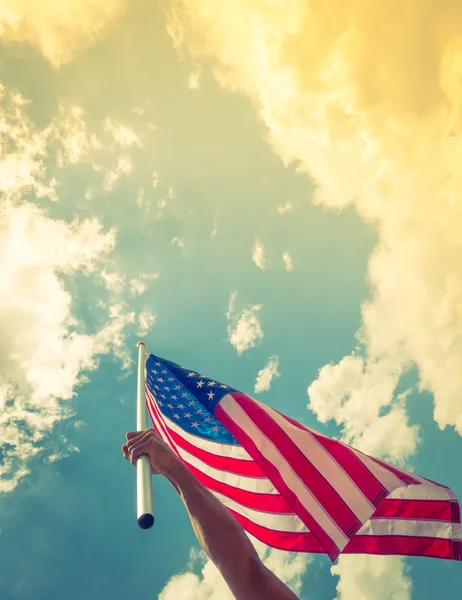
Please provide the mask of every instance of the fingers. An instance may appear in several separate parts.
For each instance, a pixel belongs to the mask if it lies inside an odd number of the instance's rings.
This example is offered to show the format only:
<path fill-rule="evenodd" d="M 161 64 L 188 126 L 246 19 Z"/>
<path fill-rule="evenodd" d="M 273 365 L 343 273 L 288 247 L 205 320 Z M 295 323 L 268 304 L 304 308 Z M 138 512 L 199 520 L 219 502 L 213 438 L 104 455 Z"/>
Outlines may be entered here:
<path fill-rule="evenodd" d="M 135 465 L 138 458 L 143 454 L 148 454 L 153 440 L 161 441 L 158 435 L 153 428 L 142 431 L 128 432 L 126 435 L 127 442 L 123 444 L 121 448 L 124 457 L 134 465 Z"/>
<path fill-rule="evenodd" d="M 129 461 L 135 466 L 139 457 L 144 454 L 148 455 L 149 449 L 149 439 L 141 440 L 129 449 Z"/>
<path fill-rule="evenodd" d="M 158 438 L 157 434 L 153 428 L 150 428 L 145 430 L 139 431 L 127 432 L 126 434 L 126 438 L 127 442 L 128 442 L 139 437 L 143 435 L 147 432 L 151 432 L 152 433 Z"/>

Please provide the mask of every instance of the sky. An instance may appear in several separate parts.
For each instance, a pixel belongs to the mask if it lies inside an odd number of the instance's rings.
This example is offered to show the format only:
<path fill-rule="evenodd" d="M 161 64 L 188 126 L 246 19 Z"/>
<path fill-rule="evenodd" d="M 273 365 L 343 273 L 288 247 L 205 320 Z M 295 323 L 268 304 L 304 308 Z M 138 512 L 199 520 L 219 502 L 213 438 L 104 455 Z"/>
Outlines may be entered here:
<path fill-rule="evenodd" d="M 200 551 L 182 503 L 166 481 L 154 477 L 155 528 L 142 532 L 136 522 L 135 472 L 120 455 L 125 432 L 135 429 L 137 340 L 145 339 L 147 350 L 251 394 L 293 418 L 371 454 L 450 486 L 462 498 L 462 478 L 457 465 L 462 452 L 462 173 L 462 4 L 449 0 L 371 2 L 322 0 L 176 0 L 156 2 L 115 0 L 0 0 L 0 445 L 0 597 L 5 600 L 80 599 L 132 597 L 166 600 L 222 600 L 231 597 L 218 573 Z M 456 594 L 462 583 L 460 564 L 421 558 L 346 556 L 333 565 L 324 557 L 285 554 L 256 545 L 265 563 L 304 600 L 406 600 Z"/>

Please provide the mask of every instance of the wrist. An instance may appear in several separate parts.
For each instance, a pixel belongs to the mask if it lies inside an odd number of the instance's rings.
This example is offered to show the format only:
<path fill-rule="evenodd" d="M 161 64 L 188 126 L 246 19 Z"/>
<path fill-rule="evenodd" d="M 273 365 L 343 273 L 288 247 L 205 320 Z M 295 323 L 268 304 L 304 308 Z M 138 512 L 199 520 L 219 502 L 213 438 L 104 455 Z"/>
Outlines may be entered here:
<path fill-rule="evenodd" d="M 185 464 L 179 459 L 175 457 L 175 461 L 173 462 L 169 471 L 165 475 L 166 477 L 176 490 L 181 495 L 189 485 L 193 482 L 198 482 L 195 478 L 191 473 Z"/>

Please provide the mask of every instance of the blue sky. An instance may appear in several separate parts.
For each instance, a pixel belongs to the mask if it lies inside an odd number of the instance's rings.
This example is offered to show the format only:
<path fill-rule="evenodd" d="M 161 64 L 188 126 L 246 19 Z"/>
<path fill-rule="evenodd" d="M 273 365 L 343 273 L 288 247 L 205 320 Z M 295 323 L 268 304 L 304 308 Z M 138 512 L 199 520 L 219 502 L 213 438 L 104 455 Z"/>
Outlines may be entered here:
<path fill-rule="evenodd" d="M 303 121 L 317 95 L 301 75 L 297 82 L 301 106 L 286 98 L 287 109 L 268 82 L 281 65 L 260 73 L 267 61 L 243 61 L 241 50 L 218 27 L 231 15 L 227 1 L 209 23 L 206 0 L 158 5 L 139 1 L 128 6 L 113 0 L 113 15 L 107 21 L 86 2 L 78 15 L 71 1 L 67 9 L 81 27 L 69 28 L 65 16 L 45 10 L 41 16 L 25 3 L 18 3 L 18 16 L 29 22 L 0 48 L 3 87 L 0 180 L 2 190 L 0 307 L 3 353 L 0 398 L 3 407 L 0 494 L 0 598 L 11 599 L 158 597 L 167 584 L 162 598 L 217 600 L 221 591 L 207 589 L 208 567 L 200 557 L 190 562 L 191 550 L 198 547 L 183 506 L 165 480 L 154 478 L 156 525 L 151 531 L 140 531 L 135 520 L 135 471 L 121 458 L 120 445 L 135 423 L 136 343 L 142 335 L 148 350 L 252 394 L 258 372 L 277 354 L 280 374 L 258 398 L 316 429 L 407 466 L 422 475 L 446 484 L 462 497 L 462 480 L 453 464 L 462 451 L 458 369 L 462 335 L 459 249 L 453 229 L 460 214 L 460 190 L 452 162 L 437 165 L 428 178 L 429 189 L 447 166 L 455 213 L 443 219 L 442 203 L 422 198 L 420 184 L 401 175 L 407 167 L 423 171 L 432 161 L 419 155 L 408 164 L 377 124 L 377 147 L 384 148 L 379 166 L 393 165 L 395 181 L 374 181 L 355 164 L 356 142 L 342 146 L 343 127 L 323 131 L 321 121 Z M 325 557 L 297 558 L 287 575 L 304 599 L 423 599 L 456 592 L 462 580 L 459 564 L 427 559 L 380 559 L 357 557 L 341 562 L 335 575 Z M 239 354 L 229 338 L 246 310 L 254 311 L 263 337 L 244 340 L 245 351 Z M 254 32 L 263 31 L 259 53 L 275 23 L 258 7 Z M 350 180 L 364 176 L 369 196 L 345 199 Z M 235 4 L 243 25 L 228 21 L 247 50 L 245 5 Z M 408 133 L 439 144 L 438 122 Z M 259 268 L 251 256 L 257 240 L 264 246 L 265 268 Z M 300 57 L 289 45 L 281 56 L 296 71 Z M 361 373 L 350 381 L 343 370 L 347 356 Z M 325 134 L 332 142 L 313 154 L 310 143 Z M 178 573 L 196 573 L 191 596 Z M 184 33 L 176 49 L 172 23 Z M 283 253 L 290 253 L 293 269 L 285 269 Z M 284 570 L 285 562 L 276 555 L 267 558 Z M 226 316 L 235 293 L 234 321 Z M 191 73 L 198 73 L 198 88 L 191 87 Z M 390 97 L 398 78 L 390 75 Z M 409 139 L 402 137 L 403 155 Z"/>

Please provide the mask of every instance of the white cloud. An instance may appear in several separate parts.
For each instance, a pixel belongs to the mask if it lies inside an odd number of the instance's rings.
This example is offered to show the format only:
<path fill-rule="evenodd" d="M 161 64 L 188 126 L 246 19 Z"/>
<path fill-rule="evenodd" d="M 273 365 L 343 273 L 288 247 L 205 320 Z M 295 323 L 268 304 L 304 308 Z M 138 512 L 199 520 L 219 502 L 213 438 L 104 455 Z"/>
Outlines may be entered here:
<path fill-rule="evenodd" d="M 269 391 L 273 377 L 280 377 L 280 374 L 278 370 L 279 362 L 279 358 L 276 354 L 270 357 L 270 358 L 267 364 L 264 368 L 260 370 L 257 376 L 254 390 L 256 394 L 265 391 Z"/>
<path fill-rule="evenodd" d="M 179 51 L 188 50 L 196 63 L 206 57 L 221 85 L 250 97 L 267 128 L 270 142 L 285 164 L 296 163 L 299 171 L 308 173 L 316 185 L 315 202 L 337 210 L 353 205 L 362 219 L 376 227 L 379 241 L 368 266 L 372 300 L 364 305 L 362 333 L 367 353 L 374 359 L 399 359 L 402 368 L 417 367 L 421 387 L 434 394 L 434 419 L 441 428 L 451 424 L 462 435 L 462 405 L 459 398 L 462 385 L 462 269 L 460 232 L 462 228 L 462 171 L 457 157 L 462 155 L 462 105 L 460 87 L 462 43 L 457 33 L 462 28 L 462 14 L 457 3 L 430 2 L 423 12 L 419 0 L 411 0 L 404 16 L 380 2 L 368 7 L 354 0 L 346 0 L 344 10 L 339 12 L 335 0 L 328 0 L 310 7 L 302 0 L 266 3 L 255 0 L 174 0 L 171 6 L 170 33 Z M 387 35 L 393 29 L 395 42 L 391 48 Z"/>
<path fill-rule="evenodd" d="M 8 43 L 12 42 L 30 44 L 38 49 L 56 68 L 69 61 L 81 50 L 84 49 L 102 36 L 103 32 L 124 12 L 126 2 L 122 0 L 58 0 L 60 1 L 46 0 L 38 3 L 33 0 L 0 0 L 0 29 L 2 41 Z"/>
<path fill-rule="evenodd" d="M 252 251 L 252 259 L 258 268 L 265 269 L 267 264 L 264 253 L 264 247 L 262 243 L 258 240 L 256 240 L 255 244 Z"/>
<path fill-rule="evenodd" d="M 290 211 L 293 209 L 293 205 L 291 201 L 287 201 L 285 205 L 282 206 L 277 208 L 278 213 L 282 215 L 289 211 Z"/>
<path fill-rule="evenodd" d="M 128 148 L 132 146 L 141 147 L 142 145 L 137 135 L 132 128 L 121 123 L 115 123 L 111 117 L 107 117 L 104 122 L 104 130 L 109 133 L 110 133 L 115 143 L 122 148 Z"/>
<path fill-rule="evenodd" d="M 200 85 L 200 78 L 202 73 L 202 69 L 200 65 L 196 65 L 192 72 L 189 74 L 188 81 L 188 88 L 192 90 L 194 90 L 199 89 Z"/>
<path fill-rule="evenodd" d="M 332 574 L 340 577 L 337 587 L 337 600 L 411 600 L 412 584 L 408 569 L 403 558 L 391 556 L 350 556 L 346 555 L 340 557 L 338 563 L 330 569 Z"/>
<path fill-rule="evenodd" d="M 111 191 L 114 189 L 116 182 L 120 179 L 121 175 L 127 175 L 133 172 L 133 165 L 131 157 L 127 156 L 118 157 L 116 165 L 109 169 L 95 164 L 95 170 L 105 172 L 103 184 L 104 191 Z"/>
<path fill-rule="evenodd" d="M 159 600 L 233 600 L 233 596 L 223 578 L 213 563 L 206 558 L 205 554 L 192 549 L 187 572 L 181 573 L 172 577 L 159 596 Z M 305 554 L 294 554 L 268 548 L 250 536 L 264 564 L 298 595 L 302 585 L 303 575 L 313 558 Z"/>
<path fill-rule="evenodd" d="M 50 461 L 73 449 L 70 445 L 53 447 L 43 443 L 57 422 L 72 415 L 71 399 L 77 386 L 85 382 L 85 372 L 96 367 L 98 355 L 114 351 L 128 367 L 130 360 L 124 348 L 125 328 L 135 317 L 121 308 L 110 310 L 98 331 L 88 334 L 73 315 L 73 305 L 68 286 L 75 286 L 74 275 L 95 276 L 102 268 L 115 244 L 115 231 L 105 230 L 97 219 L 74 220 L 70 222 L 52 219 L 39 206 L 42 195 L 54 199 L 59 186 L 52 186 L 47 174 L 45 159 L 62 149 L 62 165 L 79 161 L 95 146 L 80 111 L 72 110 L 67 114 L 63 113 L 42 131 L 26 115 L 27 103 L 17 94 L 10 94 L 2 87 L 0 107 L 0 191 L 0 348 L 0 440 L 3 445 L 0 472 L 0 492 L 11 492 L 28 472 L 28 460 L 41 451 Z M 33 202 L 27 202 L 22 198 L 33 195 Z"/>
<path fill-rule="evenodd" d="M 59 108 L 59 116 L 53 120 L 46 132 L 49 136 L 50 142 L 56 144 L 57 148 L 57 165 L 61 168 L 67 164 L 75 164 L 85 160 L 89 160 L 92 153 L 96 150 L 101 150 L 103 145 L 99 138 L 94 133 L 89 131 L 85 118 L 85 112 L 81 107 L 77 106 L 64 107 L 62 104 Z"/>
<path fill-rule="evenodd" d="M 31 203 L 13 207 L 3 206 L 4 211 L 0 221 L 0 326 L 2 332 L 0 360 L 0 404 L 2 408 L 0 420 L 0 440 L 8 445 L 4 448 L 4 461 L 1 468 L 2 481 L 0 491 L 11 491 L 27 472 L 27 460 L 41 450 L 39 443 L 51 430 L 56 422 L 71 415 L 70 409 L 65 402 L 73 396 L 74 387 L 85 381 L 83 371 L 95 368 L 96 354 L 108 352 L 117 342 L 114 338 L 114 327 L 112 321 L 93 336 L 78 332 L 78 324 L 72 316 L 72 298 L 65 288 L 61 274 L 72 275 L 77 272 L 91 273 L 114 246 L 114 232 L 104 233 L 97 220 L 76 221 L 70 224 L 49 218 Z"/>
<path fill-rule="evenodd" d="M 401 373 L 400 364 L 386 359 L 366 362 L 363 357 L 354 354 L 343 358 L 337 365 L 327 365 L 321 368 L 317 379 L 308 387 L 309 407 L 315 414 L 318 420 L 323 423 L 333 419 L 342 429 L 342 440 L 369 454 L 385 457 L 393 462 L 402 462 L 415 452 L 418 440 L 418 425 L 410 425 L 406 411 L 406 393 L 394 396 Z"/>
<path fill-rule="evenodd" d="M 131 280 L 130 283 L 130 292 L 132 296 L 139 296 L 143 294 L 147 290 L 148 286 L 148 282 L 154 280 L 158 279 L 159 273 L 155 272 L 153 273 L 141 273 L 138 277 Z"/>
<path fill-rule="evenodd" d="M 180 249 L 185 249 L 185 245 L 183 240 L 177 237 L 175 237 L 171 240 L 171 244 L 174 245 L 176 244 Z"/>
<path fill-rule="evenodd" d="M 144 310 L 146 311 L 141 312 L 138 318 L 138 330 L 137 332 L 139 336 L 143 337 L 148 334 L 148 333 L 156 321 L 156 316 L 148 310 Z"/>
<path fill-rule="evenodd" d="M 239 354 L 249 349 L 258 345 L 261 341 L 263 337 L 263 332 L 260 324 L 258 320 L 258 314 L 263 305 L 251 305 L 240 313 L 236 313 L 235 307 L 237 296 L 236 291 L 231 294 L 227 314 L 228 326 L 227 328 L 229 341 L 236 349 Z"/>
<path fill-rule="evenodd" d="M 285 268 L 286 271 L 291 272 L 293 269 L 293 264 L 291 256 L 289 252 L 287 251 L 283 253 L 283 260 Z"/>
<path fill-rule="evenodd" d="M 116 293 L 120 293 L 124 289 L 125 283 L 124 279 L 119 273 L 115 272 L 109 272 L 104 269 L 99 273 L 104 282 L 105 286 L 108 290 Z"/>

